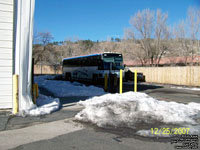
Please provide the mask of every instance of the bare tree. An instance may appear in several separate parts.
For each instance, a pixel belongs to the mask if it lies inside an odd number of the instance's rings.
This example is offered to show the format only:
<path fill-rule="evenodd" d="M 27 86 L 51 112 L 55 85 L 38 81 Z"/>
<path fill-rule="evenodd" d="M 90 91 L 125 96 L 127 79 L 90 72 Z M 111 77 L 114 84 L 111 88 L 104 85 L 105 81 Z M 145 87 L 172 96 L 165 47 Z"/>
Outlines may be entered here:
<path fill-rule="evenodd" d="M 192 65 L 193 63 L 194 55 L 199 49 L 199 41 L 200 25 L 200 10 L 196 8 L 190 7 L 188 9 L 186 21 L 188 26 L 189 31 L 190 45 L 191 49 L 190 47 L 190 54 L 192 58 Z"/>
<path fill-rule="evenodd" d="M 46 53 L 48 53 L 49 50 L 50 52 L 52 48 L 52 44 L 50 44 L 50 43 L 53 38 L 53 37 L 50 32 L 39 32 L 36 37 L 35 41 L 37 41 L 37 44 L 34 44 L 33 49 L 33 56 L 35 60 L 35 64 L 39 63 L 40 61 L 40 63 L 47 62 L 49 57 Z"/>
<path fill-rule="evenodd" d="M 46 46 L 47 45 L 54 39 L 51 33 L 49 32 L 39 32 L 38 34 L 38 38 L 41 45 Z"/>
<path fill-rule="evenodd" d="M 162 13 L 161 10 L 157 10 L 156 15 L 155 33 L 155 59 L 158 66 L 163 55 L 165 55 L 169 49 L 169 43 L 168 41 L 170 36 L 170 32 L 168 27 L 167 24 L 168 14 L 166 13 Z"/>
<path fill-rule="evenodd" d="M 151 65 L 157 64 L 158 65 L 162 56 L 166 53 L 168 49 L 168 45 L 166 43 L 169 38 L 169 30 L 167 25 L 167 21 L 168 17 L 167 13 L 162 13 L 161 10 L 157 10 L 155 14 L 155 12 L 148 9 L 145 9 L 141 11 L 138 11 L 135 15 L 131 17 L 130 22 L 132 26 L 134 34 L 138 40 L 140 45 L 140 52 L 142 53 L 143 57 L 143 62 L 147 62 L 146 58 L 147 59 L 150 60 Z M 139 55 L 141 60 L 141 53 L 140 55 L 138 50 L 137 55 Z"/>
<path fill-rule="evenodd" d="M 42 73 L 42 67 L 44 64 L 48 64 L 53 66 L 57 66 L 61 61 L 61 54 L 59 50 L 56 50 L 55 46 L 51 43 L 50 42 L 52 41 L 53 37 L 51 33 L 49 32 L 39 32 L 36 37 L 37 37 L 37 44 L 34 44 L 33 49 L 33 57 L 35 61 L 33 62 L 36 64 L 40 64 L 41 66 L 41 75 Z"/>
<path fill-rule="evenodd" d="M 179 22 L 174 28 L 174 34 L 177 42 L 180 43 L 181 48 L 179 52 L 180 52 L 180 55 L 184 56 L 184 62 L 186 66 L 188 63 L 188 57 L 191 56 L 191 63 L 193 66 L 194 53 L 195 55 L 198 51 L 200 47 L 199 44 L 200 23 L 200 10 L 190 7 L 189 6 L 186 19 Z"/>
<path fill-rule="evenodd" d="M 153 28 L 154 16 L 154 12 L 149 10 L 150 9 L 145 9 L 145 10 L 137 12 L 134 16 L 132 16 L 130 20 L 130 24 L 131 24 L 136 33 L 135 35 L 138 35 L 141 50 L 145 51 L 144 52 L 145 57 L 143 58 L 150 58 L 151 56 L 151 39 L 153 35 Z"/>
<path fill-rule="evenodd" d="M 130 39 L 134 40 L 135 36 L 134 37 L 134 32 L 130 29 L 132 28 L 125 28 L 124 31 L 124 35 L 123 39 L 126 40 L 132 40 Z"/>
<path fill-rule="evenodd" d="M 180 51 L 180 55 L 183 56 L 184 56 L 184 64 L 187 65 L 187 59 L 190 53 L 190 42 L 186 35 L 187 35 L 186 30 L 186 24 L 184 20 L 182 20 L 179 24 L 174 27 L 174 34 L 176 39 L 175 43 L 176 42 L 180 43 L 181 48 Z"/>

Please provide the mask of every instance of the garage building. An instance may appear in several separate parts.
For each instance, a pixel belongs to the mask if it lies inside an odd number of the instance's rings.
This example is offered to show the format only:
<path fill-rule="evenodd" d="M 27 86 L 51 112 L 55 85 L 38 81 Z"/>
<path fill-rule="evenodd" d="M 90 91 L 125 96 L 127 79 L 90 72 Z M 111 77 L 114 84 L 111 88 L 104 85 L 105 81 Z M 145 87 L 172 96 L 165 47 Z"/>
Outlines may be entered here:
<path fill-rule="evenodd" d="M 32 88 L 31 79 L 32 53 L 32 37 L 34 9 L 34 0 L 0 0 L 0 109 L 5 108 L 13 108 L 13 97 L 12 90 L 13 85 L 12 76 L 16 73 L 19 77 L 19 82 L 18 86 L 19 90 L 19 110 L 21 111 L 32 108 L 33 106 L 31 92 L 31 86 Z"/>

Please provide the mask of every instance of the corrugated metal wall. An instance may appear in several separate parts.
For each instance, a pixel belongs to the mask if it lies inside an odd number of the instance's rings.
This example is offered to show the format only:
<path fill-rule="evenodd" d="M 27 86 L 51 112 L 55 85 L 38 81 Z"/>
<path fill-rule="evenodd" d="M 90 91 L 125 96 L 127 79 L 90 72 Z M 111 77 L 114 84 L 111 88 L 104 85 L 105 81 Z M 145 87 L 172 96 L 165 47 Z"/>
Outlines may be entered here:
<path fill-rule="evenodd" d="M 12 83 L 13 57 L 13 16 L 14 0 L 0 0 L 0 108 L 11 108 L 12 106 Z"/>

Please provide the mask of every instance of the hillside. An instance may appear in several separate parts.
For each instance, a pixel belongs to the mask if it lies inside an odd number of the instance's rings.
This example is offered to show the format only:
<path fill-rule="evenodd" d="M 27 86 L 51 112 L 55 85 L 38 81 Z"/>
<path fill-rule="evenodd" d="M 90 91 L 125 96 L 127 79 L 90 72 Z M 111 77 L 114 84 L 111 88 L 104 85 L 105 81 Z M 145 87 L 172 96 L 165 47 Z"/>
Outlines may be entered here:
<path fill-rule="evenodd" d="M 65 41 L 60 44 L 56 43 L 57 42 L 46 44 L 48 45 L 43 46 L 39 44 L 35 44 L 33 50 L 33 56 L 35 60 L 35 64 L 56 65 L 61 64 L 63 58 L 91 54 L 103 52 L 118 52 L 122 53 L 124 58 L 124 62 L 131 65 L 135 65 L 139 66 L 146 65 L 164 65 L 167 59 L 167 65 L 173 64 L 182 65 L 187 65 L 192 63 L 193 61 L 195 65 L 200 63 L 195 58 L 199 55 L 198 47 L 193 46 L 191 49 L 194 51 L 185 51 L 182 46 L 181 42 L 174 40 L 170 40 L 164 43 L 165 51 L 156 51 L 153 46 L 156 41 L 152 40 L 152 53 L 149 57 L 145 54 L 140 45 L 140 40 L 131 40 L 109 41 L 95 42 L 88 40 L 80 40 L 75 42 L 69 41 Z M 177 62 L 177 59 L 180 60 L 181 64 Z M 153 58 L 153 63 L 152 60 L 152 56 Z"/>

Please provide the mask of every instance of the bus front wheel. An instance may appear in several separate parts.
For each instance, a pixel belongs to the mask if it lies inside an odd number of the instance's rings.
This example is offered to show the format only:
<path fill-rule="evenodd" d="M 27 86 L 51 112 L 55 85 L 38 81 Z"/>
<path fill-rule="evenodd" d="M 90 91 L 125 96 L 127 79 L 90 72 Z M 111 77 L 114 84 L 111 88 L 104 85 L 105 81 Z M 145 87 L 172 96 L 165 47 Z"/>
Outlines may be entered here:
<path fill-rule="evenodd" d="M 71 81 L 71 73 L 66 73 L 65 75 L 65 79 L 68 81 Z"/>
<path fill-rule="evenodd" d="M 92 78 L 93 84 L 97 84 L 98 82 L 98 78 L 97 74 L 93 74 L 93 80 Z"/>

